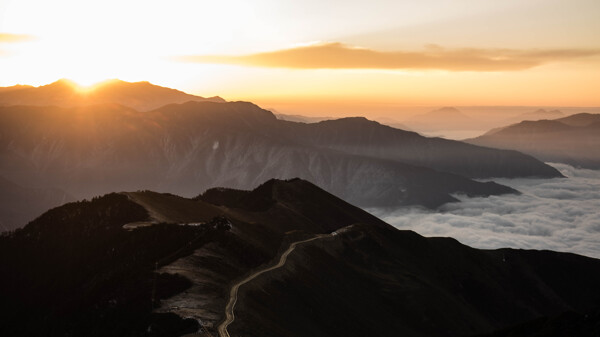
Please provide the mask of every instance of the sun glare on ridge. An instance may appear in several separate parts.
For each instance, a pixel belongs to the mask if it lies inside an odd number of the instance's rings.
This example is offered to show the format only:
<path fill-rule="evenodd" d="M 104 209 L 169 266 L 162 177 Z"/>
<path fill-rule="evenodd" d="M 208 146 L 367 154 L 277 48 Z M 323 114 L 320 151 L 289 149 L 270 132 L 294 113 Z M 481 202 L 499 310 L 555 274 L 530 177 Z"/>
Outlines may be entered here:
<path fill-rule="evenodd" d="M 109 79 L 105 78 L 97 78 L 91 77 L 87 78 L 83 77 L 81 78 L 69 78 L 76 86 L 78 90 L 84 91 L 88 91 L 92 89 L 99 84 Z"/>
<path fill-rule="evenodd" d="M 69 77 L 61 79 L 62 83 L 66 84 L 73 88 L 74 90 L 80 94 L 85 94 L 89 93 L 93 91 L 101 85 L 110 80 L 106 79 L 97 80 L 95 79 L 82 79 Z"/>

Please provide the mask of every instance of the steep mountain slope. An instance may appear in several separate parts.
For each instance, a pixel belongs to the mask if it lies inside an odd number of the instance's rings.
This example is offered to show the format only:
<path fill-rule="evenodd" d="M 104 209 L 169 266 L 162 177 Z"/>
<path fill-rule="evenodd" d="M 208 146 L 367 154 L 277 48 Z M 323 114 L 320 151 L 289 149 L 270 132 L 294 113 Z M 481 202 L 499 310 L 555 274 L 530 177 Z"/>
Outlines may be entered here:
<path fill-rule="evenodd" d="M 231 285 L 279 261 L 285 261 L 276 268 L 262 274 L 239 288 L 234 319 L 227 329 L 234 336 L 448 336 L 482 334 L 531 320 L 568 311 L 582 313 L 595 308 L 600 302 L 600 261 L 571 254 L 505 249 L 490 251 L 473 249 L 447 238 L 424 238 L 410 231 L 397 230 L 369 214 L 300 179 L 287 181 L 271 180 L 251 191 L 213 189 L 194 199 L 150 192 L 111 194 L 89 201 L 70 204 L 51 210 L 21 230 L 0 238 L 0 267 L 4 274 L 0 281 L 0 331 L 1 335 L 176 336 L 199 330 L 199 322 L 215 336 L 217 324 L 223 321 Z M 149 224 L 128 230 L 126 225 L 141 222 Z M 291 250 L 292 243 L 305 242 Z"/>
<path fill-rule="evenodd" d="M 543 161 L 550 162 L 560 162 L 581 167 L 595 169 L 600 168 L 600 120 L 600 114 L 591 114 L 583 113 L 553 120 L 526 121 L 505 127 L 492 130 L 482 136 L 465 141 L 476 145 L 515 150 L 529 154 Z"/>
<path fill-rule="evenodd" d="M 53 208 L 75 199 L 62 190 L 54 188 L 27 188 L 16 184 L 0 176 L 0 213 L 2 216 L 0 220 L 0 232 L 12 230 L 23 226 L 33 219 L 49 209 Z"/>
<path fill-rule="evenodd" d="M 582 313 L 568 311 L 555 316 L 538 318 L 518 325 L 488 334 L 481 335 L 478 337 L 529 337 L 533 336 L 538 337 L 569 337 L 574 336 L 591 337 L 600 335 L 600 309 L 596 308 L 588 312 Z"/>
<path fill-rule="evenodd" d="M 598 304 L 598 293 L 594 284 L 600 277 L 599 261 L 560 253 L 503 249 L 492 251 L 475 250 L 448 238 L 424 238 L 412 233 L 386 228 L 376 228 L 366 225 L 355 225 L 331 238 L 300 246 L 287 260 L 288 268 L 280 268 L 258 278 L 241 290 L 238 296 L 239 305 L 236 321 L 228 328 L 232 335 L 257 336 L 465 336 L 494 330 L 536 318 L 555 315 L 570 310 L 585 312 Z M 563 273 L 569 273 L 582 292 L 571 288 Z M 588 272 L 592 275 L 593 281 L 587 279 Z M 589 291 L 590 297 L 588 302 L 585 294 Z"/>
<path fill-rule="evenodd" d="M 557 177 L 561 174 L 554 169 L 524 154 L 513 151 L 503 151 L 475 146 L 456 141 L 439 138 L 426 138 L 414 132 L 395 129 L 360 117 L 355 118 L 345 118 L 308 125 L 289 124 L 289 129 L 287 133 L 296 136 L 297 141 L 307 144 L 374 158 L 383 158 L 453 173 L 474 178 L 535 176 L 540 177 Z"/>
<path fill-rule="evenodd" d="M 390 127 L 407 131 L 414 131 L 404 124 L 401 123 L 397 120 L 393 118 L 385 117 L 379 117 L 372 119 L 383 125 L 391 126 Z"/>
<path fill-rule="evenodd" d="M 124 194 L 111 194 L 88 201 L 71 203 L 49 211 L 22 229 L 8 235 L 0 236 L 0 269 L 4 272 L 0 282 L 0 293 L 3 299 L 0 304 L 0 335 L 62 335 L 111 336 L 132 335 L 173 336 L 173 332 L 191 326 L 193 332 L 198 326 L 196 321 L 187 322 L 168 314 L 152 314 L 151 308 L 159 306 L 158 299 L 172 296 L 192 286 L 188 291 L 192 292 L 199 287 L 206 298 L 203 309 L 221 314 L 228 283 L 253 268 L 269 261 L 277 252 L 287 231 L 301 230 L 309 234 L 326 232 L 357 222 L 367 222 L 377 226 L 389 226 L 377 218 L 323 191 L 310 183 L 296 179 L 288 182 L 269 181 L 251 192 L 254 201 L 265 201 L 267 206 L 247 204 L 244 209 L 231 209 L 201 201 L 202 197 L 192 200 L 171 195 L 151 192 L 136 192 Z M 156 267 L 166 268 L 179 258 L 193 253 L 191 263 L 200 263 L 202 267 L 191 271 L 211 274 L 207 284 L 194 285 L 195 278 L 186 279 L 164 272 L 152 275 Z M 129 224 L 150 224 L 131 230 Z M 180 268 L 174 272 L 186 272 Z"/>
<path fill-rule="evenodd" d="M 140 112 L 115 104 L 107 104 L 73 108 L 16 106 L 0 108 L 0 174 L 17 184 L 42 188 L 60 188 L 79 198 L 86 198 L 116 190 L 152 189 L 189 196 L 207 188 L 219 186 L 247 189 L 271 178 L 302 177 L 345 199 L 363 206 L 421 205 L 432 208 L 455 199 L 449 194 L 458 193 L 482 196 L 514 192 L 514 190 L 492 183 L 476 182 L 457 174 L 475 176 L 555 176 L 560 174 L 545 164 L 515 152 L 492 150 L 440 139 L 430 139 L 361 119 L 350 119 L 314 124 L 295 123 L 277 120 L 273 114 L 250 103 L 190 102 L 170 105 L 152 111 Z"/>
<path fill-rule="evenodd" d="M 600 123 L 600 114 L 583 113 L 579 113 L 567 117 L 556 119 L 561 123 L 572 126 L 590 126 L 597 123 Z"/>
<path fill-rule="evenodd" d="M 147 82 L 138 82 L 132 83 L 119 80 L 109 80 L 98 84 L 89 90 L 79 88 L 77 84 L 65 79 L 40 87 L 20 86 L 10 87 L 0 91 L 0 106 L 24 105 L 70 107 L 111 103 L 120 104 L 141 111 L 151 110 L 172 103 L 183 103 L 189 101 L 205 101 L 224 102 L 223 98 L 217 97 L 205 98 L 188 94 L 174 89 L 154 85 Z"/>

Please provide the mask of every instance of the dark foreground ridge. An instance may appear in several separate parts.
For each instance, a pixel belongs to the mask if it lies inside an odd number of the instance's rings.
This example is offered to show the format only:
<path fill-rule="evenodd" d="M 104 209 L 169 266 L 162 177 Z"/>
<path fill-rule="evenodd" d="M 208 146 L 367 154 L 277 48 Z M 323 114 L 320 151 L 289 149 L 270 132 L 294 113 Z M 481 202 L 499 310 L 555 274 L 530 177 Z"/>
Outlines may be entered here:
<path fill-rule="evenodd" d="M 0 238 L 0 336 L 179 336 L 203 329 L 217 336 L 217 328 L 225 319 L 232 286 L 249 278 L 236 292 L 235 318 L 226 329 L 231 336 L 464 336 L 487 334 L 525 324 L 532 326 L 577 325 L 586 337 L 599 333 L 598 326 L 580 318 L 597 312 L 600 302 L 600 261 L 574 254 L 506 249 L 488 251 L 469 248 L 450 238 L 425 238 L 410 231 L 401 231 L 303 180 L 271 180 L 249 192 L 226 189 L 211 190 L 194 199 L 146 191 L 106 195 L 92 200 L 68 204 L 49 211 L 22 229 Z"/>

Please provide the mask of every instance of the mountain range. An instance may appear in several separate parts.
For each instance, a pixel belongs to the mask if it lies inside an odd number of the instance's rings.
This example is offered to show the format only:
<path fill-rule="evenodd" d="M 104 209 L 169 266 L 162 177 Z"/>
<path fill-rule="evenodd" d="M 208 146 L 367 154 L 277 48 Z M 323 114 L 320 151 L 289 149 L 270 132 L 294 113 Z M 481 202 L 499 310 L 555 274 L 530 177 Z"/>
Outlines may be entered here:
<path fill-rule="evenodd" d="M 72 107 L 110 103 L 120 104 L 141 111 L 151 110 L 172 103 L 182 103 L 190 101 L 202 101 L 225 102 L 218 96 L 207 98 L 188 94 L 178 90 L 154 85 L 147 82 L 128 82 L 115 79 L 102 82 L 90 88 L 82 88 L 74 82 L 67 79 L 62 79 L 47 85 L 36 87 L 20 85 L 3 88 L 0 92 L 0 106 L 10 106 L 15 105 Z"/>
<path fill-rule="evenodd" d="M 484 250 L 469 248 L 450 238 L 425 238 L 413 232 L 398 230 L 304 180 L 270 180 L 251 191 L 214 188 L 192 199 L 147 191 L 110 194 L 87 201 L 72 203 L 50 210 L 22 229 L 0 237 L 0 267 L 3 272 L 0 282 L 0 333 L 5 336 L 179 336 L 196 331 L 221 336 L 472 336 L 540 325 L 542 319 L 559 327 L 553 331 L 589 331 L 578 336 L 594 336 L 600 329 L 577 319 L 597 312 L 600 301 L 600 260 L 572 254 L 512 249 Z"/>
<path fill-rule="evenodd" d="M 545 162 L 557 162 L 566 163 L 578 167 L 600 169 L 600 149 L 597 145 L 600 141 L 600 114 L 579 113 L 566 117 L 550 120 L 525 121 L 500 128 L 494 129 L 481 136 L 464 141 L 472 144 L 520 151 L 531 155 Z"/>
<path fill-rule="evenodd" d="M 217 97 L 207 99 L 143 82 L 108 81 L 86 91 L 63 79 L 47 86 L 0 88 L 0 229 L 0 336 L 283 336 L 287 337 L 370 336 L 596 336 L 600 334 L 600 260 L 568 253 L 510 249 L 482 250 L 469 247 L 451 238 L 426 238 L 407 230 L 399 230 L 358 207 L 396 207 L 408 205 L 432 208 L 458 200 L 455 195 L 484 196 L 520 192 L 485 179 L 530 177 L 559 178 L 560 172 L 528 154 L 424 136 L 359 117 L 304 123 L 278 119 L 273 113 L 248 102 L 227 102 Z M 541 132 L 563 138 L 576 130 L 580 134 L 599 125 L 598 115 L 582 114 L 551 121 L 525 122 L 489 132 L 488 136 L 521 139 Z M 456 115 L 457 111 L 443 108 L 432 115 Z"/>
<path fill-rule="evenodd" d="M 477 129 L 480 122 L 473 118 L 468 116 L 456 108 L 452 107 L 445 107 L 437 109 L 425 113 L 416 115 L 403 121 L 403 124 L 407 125 L 409 128 L 420 131 L 460 130 L 467 130 L 473 128 Z"/>
<path fill-rule="evenodd" d="M 274 114 L 277 119 L 294 122 L 307 123 L 316 123 L 321 121 L 334 119 L 336 118 L 330 117 L 316 117 L 293 114 L 295 115 L 287 114 L 285 114 L 279 113 L 273 109 L 266 109 L 268 110 L 274 113 Z"/>
<path fill-rule="evenodd" d="M 526 112 L 514 117 L 514 119 L 518 122 L 525 120 L 534 120 L 551 119 L 555 119 L 560 118 L 566 115 L 561 111 L 556 109 L 552 110 L 541 109 L 537 109 L 537 110 Z"/>
<path fill-rule="evenodd" d="M 0 176 L 14 184 L 31 189 L 59 189 L 76 199 L 87 198 L 114 191 L 150 189 L 190 196 L 201 190 L 218 186 L 247 189 L 271 178 L 304 178 L 359 206 L 396 207 L 402 205 L 420 205 L 433 208 L 447 202 L 456 201 L 452 194 L 479 196 L 516 192 L 512 189 L 492 182 L 482 183 L 471 178 L 510 177 L 561 177 L 557 170 L 531 157 L 518 152 L 485 148 L 450 140 L 423 137 L 416 133 L 393 128 L 362 118 L 346 118 L 309 124 L 278 120 L 272 113 L 247 102 L 227 102 L 191 101 L 181 104 L 171 104 L 149 111 L 140 111 L 115 103 L 68 107 L 48 106 L 0 106 Z M 116 82 L 117 86 L 144 87 L 150 84 Z M 32 212 L 25 211 L 18 227 L 33 217 Z M 152 91 L 172 90 L 156 87 Z"/>

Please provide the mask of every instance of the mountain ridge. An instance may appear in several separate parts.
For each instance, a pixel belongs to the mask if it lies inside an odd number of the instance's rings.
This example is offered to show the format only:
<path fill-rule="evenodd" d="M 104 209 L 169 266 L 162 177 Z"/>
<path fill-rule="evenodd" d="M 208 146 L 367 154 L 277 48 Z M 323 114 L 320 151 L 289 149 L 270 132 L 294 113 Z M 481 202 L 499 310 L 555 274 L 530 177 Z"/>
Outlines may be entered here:
<path fill-rule="evenodd" d="M 144 191 L 110 194 L 87 201 L 72 203 L 50 210 L 21 230 L 0 236 L 0 266 L 5 272 L 0 280 L 0 323 L 0 333 L 8 335 L 117 335 L 170 336 L 196 332 L 201 328 L 213 332 L 224 317 L 230 286 L 251 273 L 272 264 L 291 243 L 325 233 L 335 234 L 297 246 L 281 267 L 265 273 L 239 289 L 234 322 L 227 328 L 232 335 L 261 336 L 398 336 L 444 336 L 484 334 L 525 322 L 570 311 L 582 313 L 593 309 L 600 299 L 600 260 L 565 253 L 509 249 L 481 250 L 468 247 L 451 238 L 425 238 L 411 231 L 396 229 L 368 213 L 301 179 L 267 181 L 247 193 L 269 200 L 267 204 L 249 205 L 235 195 L 228 195 L 215 205 L 205 197 L 193 200 L 169 194 Z M 151 220 L 153 212 L 159 212 L 164 222 L 153 222 L 148 226 L 127 229 L 127 224 Z"/>
<path fill-rule="evenodd" d="M 80 86 L 68 79 L 60 79 L 55 82 L 37 87 L 28 86 L 14 87 L 10 90 L 0 88 L 0 104 L 5 106 L 18 105 L 52 106 L 71 107 L 107 103 L 117 103 L 138 110 L 146 111 L 160 107 L 170 103 L 182 103 L 188 101 L 203 101 L 226 102 L 218 96 L 207 98 L 188 94 L 178 90 L 166 87 L 158 86 L 146 81 L 134 82 L 128 82 L 116 79 L 108 80 L 99 83 L 88 88 Z"/>
<path fill-rule="evenodd" d="M 551 120 L 526 121 L 491 130 L 481 136 L 464 141 L 475 145 L 515 150 L 526 153 L 546 162 L 558 162 L 580 167 L 594 169 L 600 168 L 600 151 L 596 145 L 600 139 L 600 114 L 579 113 L 569 116 Z"/>
<path fill-rule="evenodd" d="M 156 190 L 187 196 L 196 195 L 199 191 L 218 186 L 246 189 L 269 179 L 298 177 L 309 180 L 337 195 L 361 206 L 386 206 L 418 205 L 434 208 L 444 203 L 458 201 L 451 195 L 485 196 L 516 192 L 512 189 L 492 183 L 483 184 L 470 178 L 538 176 L 543 177 L 560 177 L 560 173 L 553 168 L 518 152 L 493 150 L 449 140 L 422 137 L 416 133 L 392 128 L 360 117 L 306 124 L 278 120 L 273 113 L 249 102 L 188 102 L 172 103 L 159 108 L 142 112 L 116 103 L 106 103 L 68 108 L 23 106 L 0 107 L 0 168 L 0 175 L 20 185 L 41 188 L 60 188 L 76 198 L 86 198 L 116 190 Z"/>

